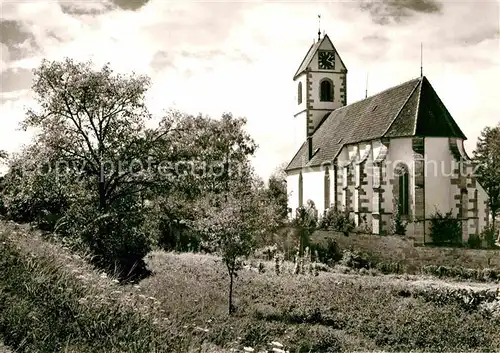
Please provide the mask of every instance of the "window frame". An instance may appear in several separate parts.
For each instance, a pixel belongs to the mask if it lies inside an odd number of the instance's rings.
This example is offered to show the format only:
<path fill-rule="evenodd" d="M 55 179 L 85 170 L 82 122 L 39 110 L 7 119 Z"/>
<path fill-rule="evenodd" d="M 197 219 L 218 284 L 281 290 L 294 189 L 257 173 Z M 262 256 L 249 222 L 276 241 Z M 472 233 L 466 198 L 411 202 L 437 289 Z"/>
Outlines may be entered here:
<path fill-rule="evenodd" d="M 320 102 L 334 102 L 334 85 L 332 80 L 328 78 L 323 78 L 319 83 L 319 94 Z M 324 85 L 328 84 L 329 91 L 328 92 L 327 88 L 326 86 L 324 90 Z M 327 99 L 330 98 L 332 99 Z"/>

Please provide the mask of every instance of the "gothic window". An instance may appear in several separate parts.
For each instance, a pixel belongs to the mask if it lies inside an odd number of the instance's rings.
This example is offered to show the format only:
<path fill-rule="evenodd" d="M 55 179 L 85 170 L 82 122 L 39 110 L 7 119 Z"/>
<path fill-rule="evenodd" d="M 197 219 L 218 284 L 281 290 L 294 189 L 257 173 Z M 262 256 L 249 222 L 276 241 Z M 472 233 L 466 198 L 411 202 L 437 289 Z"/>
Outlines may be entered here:
<path fill-rule="evenodd" d="M 299 175 L 298 195 L 299 201 L 298 199 L 299 205 L 299 207 L 302 207 L 303 205 L 303 179 L 302 172 L 300 172 Z"/>
<path fill-rule="evenodd" d="M 396 178 L 398 178 L 399 191 L 398 194 L 398 204 L 399 210 L 401 215 L 406 216 L 404 215 L 409 215 L 409 174 L 407 166 L 401 163 L 396 169 Z"/>
<path fill-rule="evenodd" d="M 298 85 L 298 104 L 300 105 L 302 102 L 302 82 L 299 82 Z"/>
<path fill-rule="evenodd" d="M 331 80 L 326 78 L 320 82 L 320 101 L 333 102 L 334 98 L 334 86 Z"/>
<path fill-rule="evenodd" d="M 325 210 L 329 208 L 330 206 L 330 181 L 329 170 L 328 165 L 325 170 L 324 181 L 324 206 Z"/>

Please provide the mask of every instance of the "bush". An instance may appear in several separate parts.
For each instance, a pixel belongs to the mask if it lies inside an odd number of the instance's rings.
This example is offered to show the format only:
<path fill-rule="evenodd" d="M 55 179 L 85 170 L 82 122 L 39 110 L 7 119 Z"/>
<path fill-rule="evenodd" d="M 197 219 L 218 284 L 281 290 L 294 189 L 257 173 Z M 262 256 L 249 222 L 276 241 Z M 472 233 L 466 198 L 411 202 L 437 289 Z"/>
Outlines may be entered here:
<path fill-rule="evenodd" d="M 394 273 L 396 274 L 405 273 L 405 269 L 404 265 L 403 265 L 398 262 L 390 262 L 388 263 L 384 262 L 380 262 L 375 265 L 375 268 L 379 271 L 384 274 L 390 274 Z"/>
<path fill-rule="evenodd" d="M 198 233 L 188 228 L 184 222 L 162 220 L 159 232 L 158 243 L 159 247 L 167 251 L 199 251 L 201 244 L 201 238 Z"/>
<path fill-rule="evenodd" d="M 497 235 L 492 225 L 491 224 L 486 227 L 483 230 L 480 235 L 480 239 L 484 239 L 485 243 L 488 248 L 495 248 L 498 246 L 494 243 L 496 243 Z"/>
<path fill-rule="evenodd" d="M 46 170 L 42 162 L 39 163 L 42 168 L 40 171 L 34 166 L 38 166 L 36 160 L 22 159 L 15 162 L 20 164 L 13 164 L 11 168 L 2 181 L 0 197 L 4 214 L 8 218 L 17 222 L 25 223 L 34 222 L 43 230 L 52 231 L 57 221 L 67 209 L 69 204 L 68 197 L 69 191 L 74 185 L 73 181 L 66 175 L 59 175 L 56 171 Z"/>
<path fill-rule="evenodd" d="M 311 249 L 311 253 L 317 254 L 316 262 L 317 261 L 328 265 L 332 265 L 342 259 L 342 251 L 337 243 L 334 239 L 328 238 L 325 244 L 317 243 L 313 243 L 309 244 Z"/>
<path fill-rule="evenodd" d="M 443 215 L 443 214 L 437 211 L 431 217 L 430 233 L 431 237 L 435 243 L 461 243 L 461 224 L 460 220 L 456 218 L 452 215 L 451 211 Z"/>
<path fill-rule="evenodd" d="M 481 237 L 473 234 L 471 235 L 470 235 L 467 241 L 467 245 L 468 247 L 473 249 L 477 249 L 481 248 Z"/>
<path fill-rule="evenodd" d="M 479 269 L 470 269 L 457 266 L 452 267 L 446 266 L 427 265 L 427 266 L 422 267 L 422 274 L 429 274 L 434 276 L 441 277 L 456 278 L 466 280 L 472 280 L 482 282 L 489 282 L 493 281 L 500 280 L 500 271 L 491 268 Z"/>
<path fill-rule="evenodd" d="M 347 236 L 355 227 L 355 222 L 350 216 L 348 211 L 343 212 L 339 210 L 335 207 L 334 207 L 325 211 L 324 215 L 320 221 L 319 228 L 326 230 L 334 230 L 340 232 Z"/>
<path fill-rule="evenodd" d="M 366 269 L 370 268 L 371 263 L 366 259 L 357 251 L 355 251 L 351 249 L 347 250 L 344 250 L 342 258 L 340 261 L 340 265 L 352 268 L 357 269 L 365 268 Z"/>
<path fill-rule="evenodd" d="M 407 221 L 403 220 L 399 207 L 396 207 L 396 212 L 392 215 L 389 230 L 389 234 L 394 235 L 400 235 L 404 236 L 406 234 L 406 230 L 408 223 Z M 396 204 L 398 204 L 397 200 L 396 199 Z"/>
<path fill-rule="evenodd" d="M 102 269 L 123 280 L 138 280 L 150 274 L 143 259 L 151 249 L 153 241 L 151 236 L 145 232 L 144 226 L 145 222 L 145 214 L 134 207 L 134 203 L 130 201 L 128 212 L 117 207 L 103 214 L 93 204 L 75 205 L 65 216 L 65 220 L 72 220 L 62 224 L 58 230 L 67 236 L 78 238 L 77 244 L 81 245 L 81 250 L 92 254 L 94 263 Z"/>

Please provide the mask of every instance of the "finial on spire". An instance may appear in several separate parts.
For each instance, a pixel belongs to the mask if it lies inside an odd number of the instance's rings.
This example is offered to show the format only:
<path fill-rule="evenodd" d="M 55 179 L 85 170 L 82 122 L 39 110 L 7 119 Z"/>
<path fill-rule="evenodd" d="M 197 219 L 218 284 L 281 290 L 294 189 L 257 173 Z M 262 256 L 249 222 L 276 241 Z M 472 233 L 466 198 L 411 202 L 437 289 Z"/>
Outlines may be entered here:
<path fill-rule="evenodd" d="M 365 99 L 367 98 L 368 94 L 368 73 L 367 71 L 366 80 L 366 86 L 365 95 Z"/>
<path fill-rule="evenodd" d="M 318 14 L 318 41 L 320 41 L 321 37 L 321 16 L 322 15 Z"/>
<path fill-rule="evenodd" d="M 423 44 L 421 41 L 421 60 L 420 75 L 421 79 L 423 76 Z"/>

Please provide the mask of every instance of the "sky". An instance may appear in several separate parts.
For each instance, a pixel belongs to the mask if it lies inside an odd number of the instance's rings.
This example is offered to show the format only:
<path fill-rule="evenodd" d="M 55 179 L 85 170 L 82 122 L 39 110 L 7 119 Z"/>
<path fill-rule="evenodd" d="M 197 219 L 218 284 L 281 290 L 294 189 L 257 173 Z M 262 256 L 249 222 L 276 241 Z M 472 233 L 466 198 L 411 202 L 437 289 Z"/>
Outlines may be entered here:
<path fill-rule="evenodd" d="M 203 113 L 218 119 L 225 111 L 247 118 L 247 129 L 259 146 L 254 161 L 255 170 L 265 179 L 281 164 L 290 160 L 296 152 L 293 147 L 291 122 L 296 111 L 296 87 L 293 76 L 318 32 L 318 14 L 321 14 L 321 30 L 327 33 L 348 68 L 347 85 L 347 104 L 364 99 L 366 88 L 370 95 L 420 76 L 420 47 L 423 42 L 423 72 L 467 137 L 465 146 L 470 155 L 482 128 L 500 123 L 499 85 L 500 81 L 500 4 L 498 0 L 468 1 L 407 0 L 283 1 L 103 0 L 58 1 L 54 0 L 0 0 L 0 148 L 13 153 L 30 141 L 31 135 L 17 129 L 26 108 L 33 105 L 33 95 L 31 91 L 32 71 L 42 59 L 59 60 L 69 57 L 79 61 L 91 59 L 98 66 L 109 62 L 116 72 L 147 74 L 153 82 L 147 94 L 148 107 L 157 118 L 168 108 L 176 108 L 192 114 Z"/>

